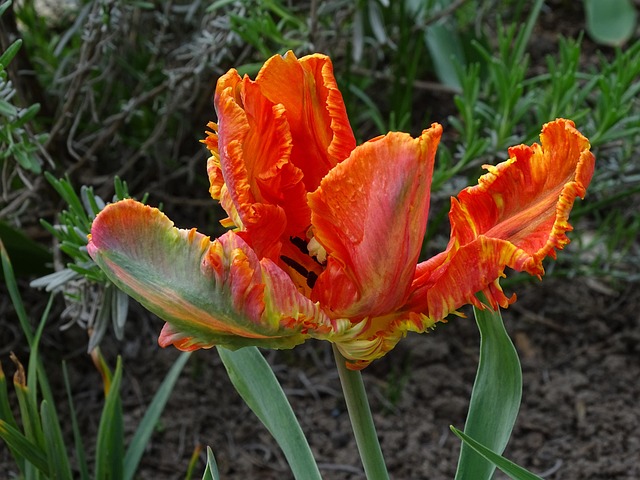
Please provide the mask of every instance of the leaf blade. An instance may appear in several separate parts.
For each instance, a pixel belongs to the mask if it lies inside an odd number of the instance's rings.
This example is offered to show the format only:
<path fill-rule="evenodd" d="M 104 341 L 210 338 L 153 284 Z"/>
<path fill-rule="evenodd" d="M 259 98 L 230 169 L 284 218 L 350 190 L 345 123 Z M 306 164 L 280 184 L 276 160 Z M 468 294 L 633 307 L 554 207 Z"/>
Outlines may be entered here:
<path fill-rule="evenodd" d="M 453 433 L 461 439 L 467 445 L 490 462 L 494 463 L 498 468 L 513 479 L 516 480 L 543 480 L 543 479 L 511 461 L 497 454 L 454 427 L 450 426 Z"/>
<path fill-rule="evenodd" d="M 489 309 L 481 310 L 474 307 L 474 312 L 481 336 L 479 365 L 472 392 L 464 433 L 481 443 L 491 450 L 499 454 L 503 452 L 509 439 L 519 410 L 522 393 L 522 374 L 518 355 L 504 326 L 500 312 Z M 494 464 L 486 459 L 466 444 L 462 444 L 455 480 L 489 480 L 496 468 Z"/>
<path fill-rule="evenodd" d="M 96 461 L 95 480 L 115 480 L 123 478 L 124 437 L 122 408 L 120 394 L 120 386 L 122 378 L 122 358 L 118 357 L 116 368 L 107 393 L 100 421 L 96 446 Z"/>
<path fill-rule="evenodd" d="M 277 441 L 289 463 L 295 478 L 307 480 L 322 480 L 318 468 L 306 438 L 284 393 L 270 366 L 256 347 L 248 347 L 233 351 L 218 347 L 218 351 L 233 384 L 240 395 Z"/>

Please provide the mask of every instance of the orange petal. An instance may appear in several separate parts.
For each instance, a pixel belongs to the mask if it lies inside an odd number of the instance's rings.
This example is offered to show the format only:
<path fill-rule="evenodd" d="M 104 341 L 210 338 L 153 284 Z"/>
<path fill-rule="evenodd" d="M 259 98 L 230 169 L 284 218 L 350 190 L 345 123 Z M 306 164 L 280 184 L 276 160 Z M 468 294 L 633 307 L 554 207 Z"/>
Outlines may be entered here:
<path fill-rule="evenodd" d="M 560 119 L 544 125 L 541 136 L 541 145 L 535 144 L 530 147 L 522 145 L 509 149 L 511 159 L 494 167 L 486 166 L 489 172 L 481 177 L 478 185 L 464 190 L 453 200 L 450 213 L 451 239 L 446 251 L 418 266 L 412 288 L 412 293 L 404 309 L 423 313 L 431 321 L 440 319 L 467 303 L 479 304 L 474 295 L 481 290 L 485 293 L 492 307 L 508 305 L 515 297 L 509 299 L 502 293 L 498 281 L 506 267 L 540 276 L 545 272 L 541 261 L 548 256 L 555 257 L 555 249 L 561 249 L 570 241 L 565 233 L 571 230 L 568 218 L 576 196 L 583 198 L 593 173 L 595 160 L 587 139 L 578 132 L 571 121 Z"/>
<path fill-rule="evenodd" d="M 169 324 L 163 331 L 159 340 L 163 346 L 171 344 L 185 350 L 221 345 L 230 348 L 252 345 L 274 348 L 290 348 L 304 341 L 312 332 L 325 335 L 333 331 L 333 323 L 308 299 L 299 293 L 289 277 L 269 259 L 258 260 L 257 256 L 237 234 L 229 232 L 213 242 L 194 230 L 180 230 L 160 211 L 131 200 L 124 200 L 107 206 L 94 220 L 88 250 L 94 260 L 115 284 Z"/>
<path fill-rule="evenodd" d="M 304 181 L 307 191 L 315 190 L 324 176 L 339 162 L 347 158 L 356 145 L 354 136 L 350 127 L 342 97 L 334 77 L 331 60 L 327 56 L 318 54 L 306 56 L 298 60 L 291 50 L 283 56 L 276 55 L 267 61 L 254 82 L 259 85 L 263 95 L 273 102 L 283 106 L 290 126 L 293 143 L 290 161 L 304 172 Z"/>
<path fill-rule="evenodd" d="M 425 232 L 429 205 L 430 187 L 435 154 L 442 130 L 441 125 L 435 124 L 415 140 L 405 133 L 393 132 L 368 142 L 356 148 L 348 159 L 336 166 L 322 181 L 318 190 L 308 196 L 315 238 L 324 248 L 328 254 L 327 266 L 318 279 L 312 292 L 312 298 L 331 310 L 335 316 L 357 319 L 367 316 L 373 317 L 391 313 L 406 300 Z"/>
<path fill-rule="evenodd" d="M 246 232 L 252 246 L 261 257 L 278 258 L 281 237 L 302 236 L 309 224 L 310 213 L 304 199 L 305 191 L 302 172 L 290 162 L 291 138 L 289 127 L 282 105 L 277 105 L 263 96 L 258 85 L 247 78 L 241 79 L 233 69 L 219 80 L 216 92 L 215 102 L 219 118 L 216 132 L 211 132 L 205 142 L 212 152 L 208 165 L 212 197 L 219 198 L 229 217 L 238 227 Z M 221 176 L 225 182 L 221 186 Z"/>
<path fill-rule="evenodd" d="M 219 200 L 230 217 L 223 221 L 224 225 L 234 224 L 245 232 L 245 236 L 259 256 L 278 260 L 284 239 L 286 243 L 290 237 L 304 238 L 310 222 L 310 213 L 305 197 L 307 190 L 315 189 L 324 175 L 338 162 L 346 158 L 355 146 L 355 140 L 349 126 L 344 105 L 333 76 L 331 63 L 327 56 L 313 55 L 298 60 L 291 51 L 283 57 L 277 55 L 267 61 L 254 82 L 247 77 L 241 79 L 235 70 L 231 70 L 218 81 L 214 100 L 219 119 L 217 124 L 210 122 L 208 135 L 204 142 L 212 153 L 207 165 L 213 198 Z"/>

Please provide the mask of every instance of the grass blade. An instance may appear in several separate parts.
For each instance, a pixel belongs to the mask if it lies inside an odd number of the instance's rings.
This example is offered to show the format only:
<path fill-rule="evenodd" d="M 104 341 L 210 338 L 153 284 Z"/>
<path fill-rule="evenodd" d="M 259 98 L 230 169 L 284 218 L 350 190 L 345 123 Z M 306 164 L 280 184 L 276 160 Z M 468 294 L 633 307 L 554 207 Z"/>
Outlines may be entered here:
<path fill-rule="evenodd" d="M 88 463 L 87 465 L 86 455 L 83 444 L 82 438 L 77 420 L 77 416 L 71 392 L 70 383 L 66 363 L 63 362 L 63 376 L 68 400 L 70 417 L 73 431 L 76 456 L 76 463 L 77 461 L 80 476 L 80 480 L 89 480 Z"/>
<path fill-rule="evenodd" d="M 47 454 L 49 469 L 51 477 L 57 480 L 72 480 L 71 469 L 68 456 L 59 423 L 57 420 L 57 416 L 54 411 L 54 407 L 46 401 L 42 401 L 40 412 L 43 427 L 45 447 Z"/>
<path fill-rule="evenodd" d="M 281 387 L 270 366 L 256 347 L 246 347 L 235 351 L 218 348 L 218 352 L 226 368 L 232 383 L 240 395 L 273 436 L 282 449 L 296 479 L 311 480 L 322 480 L 311 450 L 292 409 Z"/>
<path fill-rule="evenodd" d="M 0 420 L 3 420 L 13 427 L 17 429 L 17 423 L 13 414 L 11 406 L 9 402 L 8 389 L 5 375 L 1 363 L 0 364 Z"/>
<path fill-rule="evenodd" d="M 46 454 L 41 448 L 30 440 L 18 430 L 13 427 L 3 420 L 0 420 L 0 437 L 10 446 L 12 450 L 16 452 L 39 470 L 45 475 L 49 475 L 49 471 Z"/>
<path fill-rule="evenodd" d="M 7 252 L 1 239 L 0 240 L 0 259 L 2 264 L 2 268 L 5 281 L 11 300 L 17 315 L 21 326 L 29 345 L 31 345 L 33 341 L 33 333 L 20 294 L 19 294 L 12 266 Z"/>
<path fill-rule="evenodd" d="M 18 427 L 9 400 L 6 378 L 0 361 L 0 421 L 3 421 L 11 427 L 17 429 Z M 21 471 L 24 471 L 24 458 L 20 456 L 16 450 L 9 444 L 8 446 L 15 461 Z"/>
<path fill-rule="evenodd" d="M 133 478 L 148 442 L 153 432 L 159 418 L 163 411 L 169 397 L 173 390 L 175 384 L 186 363 L 190 357 L 190 352 L 183 352 L 178 358 L 170 370 L 156 393 L 136 431 L 127 450 L 124 460 L 124 479 L 129 480 Z"/>
<path fill-rule="evenodd" d="M 96 449 L 96 465 L 95 480 L 119 480 L 123 478 L 124 438 L 122 408 L 120 394 L 120 386 L 122 378 L 122 359 L 118 357 L 115 373 L 112 378 L 109 387 L 100 421 Z"/>

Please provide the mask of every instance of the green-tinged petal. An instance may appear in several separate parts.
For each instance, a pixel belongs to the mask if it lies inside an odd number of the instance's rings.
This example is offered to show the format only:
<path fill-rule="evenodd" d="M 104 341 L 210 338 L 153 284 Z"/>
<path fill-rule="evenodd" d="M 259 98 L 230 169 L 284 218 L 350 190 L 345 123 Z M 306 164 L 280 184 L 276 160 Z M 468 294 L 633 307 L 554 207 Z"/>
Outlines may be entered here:
<path fill-rule="evenodd" d="M 311 208 L 314 238 L 327 252 L 327 265 L 315 284 L 311 298 L 317 300 L 335 316 L 355 319 L 380 316 L 391 313 L 404 303 L 407 297 L 424 237 L 429 207 L 430 188 L 434 158 L 442 130 L 441 125 L 435 124 L 415 140 L 408 134 L 393 132 L 365 143 L 354 150 L 350 157 L 330 171 L 317 190 L 307 196 Z"/>
<path fill-rule="evenodd" d="M 333 323 L 308 299 L 299 293 L 288 276 L 268 259 L 258 260 L 257 256 L 239 236 L 230 231 L 214 242 L 194 230 L 178 230 L 162 212 L 132 200 L 123 200 L 106 207 L 94 220 L 88 249 L 91 256 L 115 284 L 168 323 L 158 341 L 164 346 L 172 344 L 185 351 L 218 345 L 233 349 L 248 345 L 276 348 L 289 348 L 301 343 L 312 333 L 327 334 L 333 331 Z"/>

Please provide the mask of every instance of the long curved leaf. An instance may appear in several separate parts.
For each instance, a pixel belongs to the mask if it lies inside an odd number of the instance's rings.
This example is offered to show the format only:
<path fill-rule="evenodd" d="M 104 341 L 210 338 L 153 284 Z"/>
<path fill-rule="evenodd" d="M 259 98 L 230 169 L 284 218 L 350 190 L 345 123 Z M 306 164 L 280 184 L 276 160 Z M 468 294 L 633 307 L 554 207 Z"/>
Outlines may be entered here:
<path fill-rule="evenodd" d="M 481 310 L 473 308 L 481 338 L 479 364 L 470 402 L 464 433 L 494 452 L 501 454 L 506 446 L 511 434 L 520 406 L 522 391 L 522 374 L 518 355 L 504 326 L 500 312 L 489 309 Z M 490 480 L 496 467 L 464 442 L 461 449 L 455 480 Z"/>
<path fill-rule="evenodd" d="M 296 479 L 303 480 L 322 480 L 311 450 L 291 407 L 281 387 L 270 366 L 256 347 L 246 347 L 233 352 L 218 346 L 218 351 L 233 384 L 240 395 L 273 436 L 282 449 Z"/>

